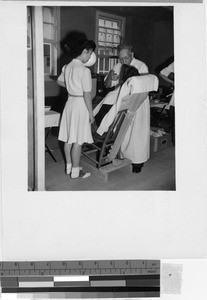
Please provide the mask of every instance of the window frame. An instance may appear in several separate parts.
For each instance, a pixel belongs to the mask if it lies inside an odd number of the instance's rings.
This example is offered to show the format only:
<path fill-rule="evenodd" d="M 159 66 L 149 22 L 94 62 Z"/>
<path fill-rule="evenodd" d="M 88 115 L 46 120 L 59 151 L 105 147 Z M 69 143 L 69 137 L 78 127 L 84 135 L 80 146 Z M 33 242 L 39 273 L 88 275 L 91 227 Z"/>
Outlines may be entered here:
<path fill-rule="evenodd" d="M 125 31 L 126 17 L 116 14 L 106 12 L 100 11 L 102 10 L 97 10 L 96 13 L 96 24 L 95 39 L 97 47 L 96 48 L 97 61 L 95 65 L 95 70 L 97 74 L 101 74 L 104 75 L 108 73 L 108 72 L 113 66 L 115 64 L 118 62 L 118 56 L 114 55 L 112 55 L 115 58 L 112 58 L 112 60 L 108 62 L 109 68 L 109 70 L 105 70 L 105 66 L 103 69 L 103 71 L 100 71 L 99 68 L 99 58 L 108 59 L 111 55 L 108 55 L 98 54 L 99 47 L 99 19 L 102 19 L 100 18 L 111 20 L 109 21 L 121 22 L 121 30 L 119 29 L 121 31 L 122 35 L 121 40 L 120 42 L 124 42 L 125 38 Z M 117 49 L 114 47 L 112 47 L 112 49 Z M 107 48 L 107 46 L 104 47 Z"/>
<path fill-rule="evenodd" d="M 44 17 L 43 20 L 43 27 L 45 23 L 46 24 L 53 24 L 54 30 L 54 39 L 49 39 L 45 37 L 44 36 L 44 29 L 43 32 L 43 47 L 45 43 L 47 45 L 50 44 L 51 46 L 51 50 L 50 48 L 51 53 L 50 60 L 50 73 L 45 73 L 45 71 L 44 70 L 44 75 L 45 81 L 52 81 L 51 75 L 52 76 L 57 76 L 57 64 L 58 58 L 60 54 L 60 9 L 59 7 L 51 6 L 43 6 L 43 11 L 44 9 L 44 8 L 48 8 L 53 9 L 54 17 L 54 23 L 52 23 L 44 22 Z"/>

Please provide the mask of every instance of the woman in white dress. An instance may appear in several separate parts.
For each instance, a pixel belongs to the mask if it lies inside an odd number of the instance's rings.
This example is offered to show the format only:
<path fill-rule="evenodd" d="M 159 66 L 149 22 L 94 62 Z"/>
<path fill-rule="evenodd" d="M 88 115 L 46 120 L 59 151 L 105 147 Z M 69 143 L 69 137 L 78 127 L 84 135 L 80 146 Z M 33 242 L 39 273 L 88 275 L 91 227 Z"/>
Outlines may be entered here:
<path fill-rule="evenodd" d="M 86 172 L 80 168 L 80 162 L 82 143 L 93 143 L 93 140 L 91 132 L 91 126 L 94 122 L 91 97 L 92 82 L 90 69 L 89 69 L 83 64 L 87 63 L 96 47 L 94 41 L 83 40 L 79 40 L 70 51 L 70 53 L 73 59 L 68 65 L 64 66 L 62 72 L 64 76 L 64 80 L 65 86 L 68 92 L 68 98 L 62 116 L 58 139 L 64 142 L 64 149 L 66 161 L 66 174 L 70 175 L 73 178 L 88 178 L 91 174 Z"/>

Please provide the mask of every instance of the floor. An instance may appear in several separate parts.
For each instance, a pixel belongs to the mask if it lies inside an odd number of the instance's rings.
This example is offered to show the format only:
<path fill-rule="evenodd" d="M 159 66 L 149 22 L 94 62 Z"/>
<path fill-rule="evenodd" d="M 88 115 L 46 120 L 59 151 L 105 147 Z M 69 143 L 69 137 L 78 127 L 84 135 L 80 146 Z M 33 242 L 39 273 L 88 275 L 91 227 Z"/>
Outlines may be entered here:
<path fill-rule="evenodd" d="M 81 165 L 86 171 L 90 171 L 92 174 L 88 179 L 71 179 L 70 176 L 65 174 L 65 166 L 63 156 L 57 139 L 57 135 L 54 131 L 47 139 L 47 144 L 51 150 L 57 161 L 56 163 L 46 151 L 45 156 L 45 172 L 46 190 L 49 191 L 105 191 L 137 190 L 144 191 L 156 190 L 171 191 L 175 190 L 175 148 L 169 139 L 168 143 L 159 151 L 151 153 L 150 159 L 145 163 L 141 173 L 136 174 L 131 172 L 131 165 L 128 165 L 118 170 L 114 171 L 109 174 L 108 182 L 105 182 L 103 177 L 98 169 L 88 163 L 86 158 L 82 156 L 81 159 Z"/>

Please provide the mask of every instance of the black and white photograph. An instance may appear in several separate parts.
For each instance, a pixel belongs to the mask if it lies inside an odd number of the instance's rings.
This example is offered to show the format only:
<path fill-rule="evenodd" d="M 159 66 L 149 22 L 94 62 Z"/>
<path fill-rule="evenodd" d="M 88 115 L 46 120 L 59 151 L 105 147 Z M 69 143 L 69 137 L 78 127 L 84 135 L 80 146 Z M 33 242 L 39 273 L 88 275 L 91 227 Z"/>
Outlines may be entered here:
<path fill-rule="evenodd" d="M 176 191 L 175 160 L 174 58 L 174 29 L 173 6 L 105 6 L 85 7 L 77 6 L 54 6 L 28 7 L 28 13 L 33 17 L 33 42 L 32 49 L 28 50 L 28 140 L 28 189 L 32 191 L 40 189 L 36 181 L 41 181 L 40 177 L 34 181 L 39 171 L 35 169 L 37 156 L 44 156 L 45 164 L 39 165 L 42 181 L 46 191 L 76 191 L 89 190 L 93 191 L 110 190 L 159 190 Z M 39 91 L 41 98 L 34 95 L 36 77 L 44 79 Z M 37 126 L 41 117 L 45 119 L 45 132 Z M 37 115 L 39 105 L 46 107 L 44 116 Z M 43 62 L 37 69 L 31 64 L 37 60 Z M 39 102 L 44 98 L 44 104 Z M 45 141 L 43 146 L 43 136 Z"/>
<path fill-rule="evenodd" d="M 207 33 L 206 22 L 207 6 L 203 0 L 124 1 L 29 1 L 0 1 L 0 102 L 1 126 L 0 161 L 1 165 L 0 226 L 0 292 L 2 299 L 27 298 L 60 298 L 60 290 L 62 298 L 148 298 L 192 300 L 206 300 L 207 244 L 206 236 L 207 226 L 207 184 L 207 121 L 206 66 Z M 127 281 L 131 275 L 135 277 L 128 289 Z M 78 290 L 73 284 L 84 284 L 83 290 Z M 106 283 L 112 286 L 99 286 Z"/>

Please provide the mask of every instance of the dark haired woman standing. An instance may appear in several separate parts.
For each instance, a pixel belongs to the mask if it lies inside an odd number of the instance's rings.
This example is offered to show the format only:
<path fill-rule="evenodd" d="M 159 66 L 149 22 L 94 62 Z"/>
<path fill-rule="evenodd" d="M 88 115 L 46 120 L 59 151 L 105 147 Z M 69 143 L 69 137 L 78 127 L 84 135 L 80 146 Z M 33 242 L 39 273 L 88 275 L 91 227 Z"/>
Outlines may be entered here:
<path fill-rule="evenodd" d="M 83 40 L 79 40 L 70 51 L 70 55 L 74 58 L 69 64 L 64 67 L 64 80 L 66 88 L 68 92 L 68 98 L 63 113 L 60 125 L 59 135 L 58 139 L 64 142 L 64 149 L 66 160 L 66 174 L 71 175 L 71 178 L 88 178 L 91 174 L 86 172 L 80 168 L 80 160 L 82 144 L 86 142 L 91 144 L 93 141 L 91 130 L 91 125 L 94 121 L 93 110 L 92 112 L 91 93 L 92 85 L 91 72 L 84 64 L 88 62 L 96 46 L 93 41 Z"/>

